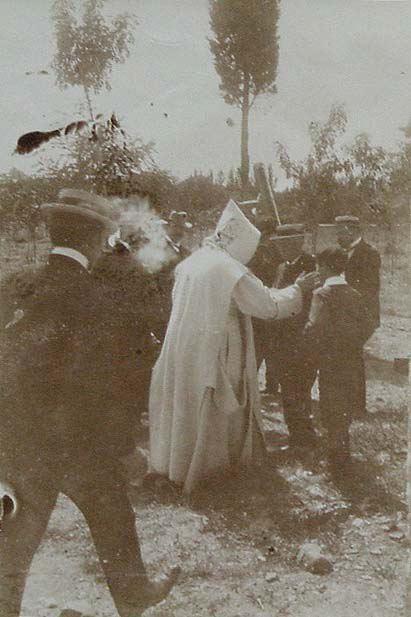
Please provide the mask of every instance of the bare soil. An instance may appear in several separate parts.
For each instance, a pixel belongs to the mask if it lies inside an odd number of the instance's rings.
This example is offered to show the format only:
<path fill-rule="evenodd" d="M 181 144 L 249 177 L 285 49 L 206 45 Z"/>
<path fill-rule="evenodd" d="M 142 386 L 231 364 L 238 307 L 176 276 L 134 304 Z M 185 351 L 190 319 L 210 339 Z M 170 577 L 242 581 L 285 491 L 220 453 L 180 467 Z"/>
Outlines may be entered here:
<path fill-rule="evenodd" d="M 356 461 L 353 475 L 338 487 L 333 483 L 321 461 L 314 454 L 299 461 L 291 458 L 280 447 L 285 433 L 279 401 L 269 397 L 263 399 L 268 444 L 272 445 L 268 464 L 257 473 L 224 479 L 189 500 L 184 499 L 167 484 L 158 484 L 154 490 L 142 489 L 138 482 L 144 470 L 143 459 L 137 457 L 129 468 L 135 480 L 131 491 L 145 558 L 153 575 L 163 571 L 173 563 L 180 564 L 183 571 L 179 583 L 165 602 L 145 613 L 153 617 L 396 617 L 405 616 L 404 601 L 405 573 L 407 558 L 405 489 L 407 378 L 393 369 L 393 358 L 406 354 L 410 319 L 389 314 L 368 346 L 368 419 L 364 422 L 355 422 L 352 428 L 353 449 Z M 54 513 L 45 538 L 33 562 L 24 600 L 23 617 L 58 617 L 63 609 L 74 609 L 88 616 L 114 617 L 116 613 L 107 590 L 85 522 L 72 503 L 62 496 Z M 324 576 L 308 573 L 297 560 L 298 549 L 306 541 L 317 542 L 333 564 L 333 573 Z"/>

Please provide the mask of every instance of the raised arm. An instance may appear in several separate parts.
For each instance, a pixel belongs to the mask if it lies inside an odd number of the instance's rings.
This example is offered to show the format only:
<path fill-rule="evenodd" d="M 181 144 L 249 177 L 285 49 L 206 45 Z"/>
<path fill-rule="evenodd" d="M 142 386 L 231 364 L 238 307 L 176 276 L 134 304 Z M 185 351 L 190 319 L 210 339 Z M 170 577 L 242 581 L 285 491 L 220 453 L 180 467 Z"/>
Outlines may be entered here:
<path fill-rule="evenodd" d="M 233 298 L 241 312 L 248 315 L 262 319 L 281 319 L 295 315 L 301 311 L 302 305 L 302 292 L 298 285 L 293 285 L 282 290 L 266 288 L 259 279 L 250 273 L 247 273 L 239 280 L 234 289 L 233 294 Z"/>

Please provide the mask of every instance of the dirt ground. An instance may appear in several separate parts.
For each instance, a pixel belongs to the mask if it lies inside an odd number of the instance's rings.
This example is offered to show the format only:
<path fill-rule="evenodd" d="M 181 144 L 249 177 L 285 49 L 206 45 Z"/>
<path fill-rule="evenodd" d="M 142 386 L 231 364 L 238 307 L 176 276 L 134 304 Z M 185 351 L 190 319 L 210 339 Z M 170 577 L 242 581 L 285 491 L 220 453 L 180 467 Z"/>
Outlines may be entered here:
<path fill-rule="evenodd" d="M 353 423 L 352 434 L 355 467 L 353 476 L 340 486 L 334 486 L 321 462 L 314 456 L 298 461 L 288 458 L 285 450 L 274 447 L 281 444 L 285 433 L 279 401 L 263 396 L 267 441 L 272 446 L 268 464 L 257 473 L 224 480 L 188 501 L 177 494 L 167 485 L 157 486 L 155 490 L 142 489 L 138 484 L 143 470 L 142 459 L 135 459 L 132 494 L 145 558 L 152 573 L 161 572 L 175 562 L 182 566 L 182 577 L 166 602 L 144 613 L 149 617 L 355 617 L 405 617 L 404 600 L 405 570 L 407 562 L 405 489 L 407 378 L 393 370 L 393 358 L 406 355 L 410 319 L 393 315 L 385 317 L 381 328 L 370 342 L 367 350 L 369 415 L 366 421 Z M 89 534 L 81 515 L 67 498 L 61 498 L 51 520 L 46 536 L 32 566 L 24 600 L 23 617 L 58 617 L 63 609 L 73 609 L 91 617 L 115 617 L 116 613 L 109 597 Z M 311 574 L 296 559 L 301 545 L 308 541 L 317 543 L 333 565 L 333 571 L 326 575 Z"/>

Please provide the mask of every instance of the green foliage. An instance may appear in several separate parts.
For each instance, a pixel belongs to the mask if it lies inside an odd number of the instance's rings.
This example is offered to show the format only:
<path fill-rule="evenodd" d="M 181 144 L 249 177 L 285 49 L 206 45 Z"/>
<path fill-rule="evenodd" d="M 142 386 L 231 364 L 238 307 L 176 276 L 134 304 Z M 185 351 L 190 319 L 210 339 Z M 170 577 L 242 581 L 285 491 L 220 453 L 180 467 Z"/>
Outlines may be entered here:
<path fill-rule="evenodd" d="M 84 9 L 82 22 L 78 23 L 75 16 L 75 3 L 71 0 L 55 0 L 52 11 L 55 25 L 55 31 L 57 48 L 53 63 L 53 67 L 56 72 L 57 84 L 62 88 L 69 86 L 82 86 L 93 90 L 97 94 L 103 87 L 110 88 L 109 78 L 114 64 L 125 61 L 129 54 L 129 46 L 134 40 L 131 28 L 134 19 L 126 14 L 115 17 L 111 24 L 106 21 L 101 13 L 105 0 L 87 0 L 83 3 Z"/>
<path fill-rule="evenodd" d="M 101 194 L 127 196 L 132 192 L 135 177 L 139 175 L 145 166 L 155 167 L 151 156 L 152 144 L 144 144 L 138 139 L 131 139 L 121 127 L 117 119 L 113 116 L 107 123 L 100 119 L 96 122 L 91 133 L 67 136 L 64 141 L 58 144 L 53 144 L 53 154 L 57 153 L 61 155 L 45 158 L 40 161 L 40 170 L 42 175 L 50 178 L 57 186 L 71 186 L 93 191 Z"/>
<path fill-rule="evenodd" d="M 354 142 L 348 149 L 349 161 L 351 165 L 348 177 L 348 183 L 354 188 L 359 210 L 363 213 L 367 212 L 367 208 L 382 221 L 389 224 L 389 213 L 385 206 L 386 194 L 389 188 L 390 176 L 390 155 L 381 147 L 373 147 L 370 143 L 368 135 L 364 134 L 360 134 L 355 138 Z"/>
<path fill-rule="evenodd" d="M 332 222 L 337 215 L 350 212 L 369 220 L 377 220 L 387 222 L 386 194 L 390 181 L 390 156 L 383 148 L 372 146 L 367 135 L 359 135 L 349 147 L 344 147 L 342 141 L 347 125 L 347 117 L 344 107 L 340 105 L 333 105 L 326 123 L 310 122 L 309 131 L 311 142 L 311 149 L 305 160 L 297 161 L 291 159 L 286 148 L 281 144 L 277 144 L 277 154 L 281 166 L 292 185 L 292 190 L 287 192 L 282 202 L 290 204 L 290 200 L 296 203 L 300 218 L 312 225 Z"/>
<path fill-rule="evenodd" d="M 207 229 L 213 226 L 222 210 L 229 198 L 229 193 L 227 189 L 220 184 L 215 182 L 209 177 L 197 174 L 189 177 L 176 185 L 176 201 L 179 210 L 183 210 L 187 212 L 191 221 L 200 229 Z"/>
<path fill-rule="evenodd" d="M 210 23 L 215 37 L 209 40 L 210 48 L 213 55 L 215 68 L 221 80 L 220 88 L 227 103 L 241 107 L 243 102 L 245 81 L 249 83 L 250 96 L 255 97 L 263 93 L 274 93 L 279 51 L 277 28 L 277 24 L 279 16 L 279 3 L 275 0 L 210 0 Z"/>
<path fill-rule="evenodd" d="M 37 176 L 27 176 L 15 170 L 0 177 L 0 224 L 3 230 L 34 229 L 38 223 L 38 206 L 42 203 L 55 200 L 60 189 L 69 187 L 78 188 L 109 196 L 127 197 L 136 192 L 149 194 L 153 205 L 159 209 L 174 209 L 174 200 L 171 204 L 175 182 L 173 178 L 156 167 L 151 155 L 153 144 L 144 144 L 138 139 L 131 139 L 121 127 L 114 115 L 105 123 L 101 118 L 93 125 L 93 129 L 87 133 L 67 135 L 63 140 L 51 144 L 48 155 L 40 158 Z"/>
<path fill-rule="evenodd" d="M 393 155 L 391 162 L 391 175 L 390 179 L 392 191 L 396 194 L 402 194 L 411 199 L 411 119 L 407 126 L 401 129 L 403 132 L 406 140 L 402 143 L 399 151 Z"/>
<path fill-rule="evenodd" d="M 106 0 L 86 0 L 82 3 L 83 9 L 83 14 L 81 22 L 77 21 L 75 13 L 75 4 L 73 0 L 55 0 L 52 9 L 52 15 L 55 27 L 56 49 L 52 65 L 55 71 L 57 84 L 62 90 L 70 86 L 80 86 L 84 88 L 92 120 L 93 116 L 89 94 L 90 89 L 96 94 L 104 88 L 110 89 L 109 79 L 114 65 L 125 61 L 129 54 L 130 45 L 134 42 L 132 27 L 135 23 L 135 18 L 127 14 L 118 15 L 110 23 L 103 17 L 102 10 Z"/>
<path fill-rule="evenodd" d="M 51 184 L 47 179 L 36 177 L 26 175 L 16 170 L 13 170 L 0 176 L 0 229 L 2 236 L 10 234 L 13 235 L 19 230 L 25 229 L 32 235 L 39 221 L 39 207 L 43 202 L 51 201 L 53 197 L 53 188 Z"/>
<path fill-rule="evenodd" d="M 176 179 L 166 171 L 154 167 L 151 169 L 142 171 L 133 177 L 130 187 L 130 194 L 137 191 L 141 193 L 146 194 L 150 197 L 150 201 L 155 210 L 163 216 L 167 216 L 169 212 L 178 207 L 176 192 Z"/>

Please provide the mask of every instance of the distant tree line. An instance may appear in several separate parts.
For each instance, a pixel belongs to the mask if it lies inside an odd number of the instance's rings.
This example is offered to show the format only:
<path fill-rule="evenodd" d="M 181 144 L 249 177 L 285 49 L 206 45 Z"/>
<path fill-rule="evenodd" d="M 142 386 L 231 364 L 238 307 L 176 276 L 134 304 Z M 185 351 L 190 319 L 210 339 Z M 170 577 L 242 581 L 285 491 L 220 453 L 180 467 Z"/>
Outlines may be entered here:
<path fill-rule="evenodd" d="M 245 196 L 254 199 L 259 191 L 251 177 L 246 194 L 243 187 L 241 169 L 235 169 L 204 172 L 194 170 L 192 175 L 179 181 L 166 171 L 158 168 L 153 157 L 153 146 L 131 138 L 119 124 L 114 127 L 101 119 L 97 134 L 70 135 L 64 142 L 51 146 L 47 156 L 40 158 L 37 174 L 30 176 L 14 171 L 0 176 L 0 230 L 23 227 L 32 233 L 38 222 L 38 207 L 40 203 L 55 198 L 60 188 L 67 186 L 82 188 L 106 195 L 127 197 L 135 193 L 149 194 L 152 205 L 164 216 L 173 209 L 186 210 L 191 219 L 202 227 L 213 224 L 229 196 L 242 200 Z M 407 216 L 411 194 L 411 125 L 402 129 L 405 138 L 394 153 L 372 145 L 367 135 L 358 135 L 351 144 L 345 146 L 343 140 L 347 125 L 347 117 L 343 106 L 334 105 L 325 123 L 311 122 L 308 128 L 311 142 L 310 152 L 301 160 L 292 159 L 285 145 L 276 143 L 276 160 L 289 182 L 289 187 L 275 193 L 283 222 L 304 222 L 313 228 L 319 223 L 331 223 L 338 214 L 349 213 L 358 215 L 364 220 L 388 227 Z M 274 191 L 276 182 L 272 165 L 268 165 L 268 176 Z"/>

